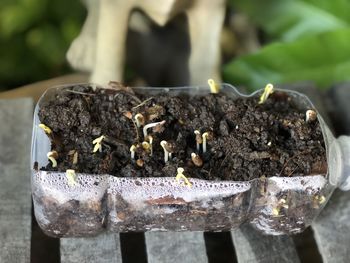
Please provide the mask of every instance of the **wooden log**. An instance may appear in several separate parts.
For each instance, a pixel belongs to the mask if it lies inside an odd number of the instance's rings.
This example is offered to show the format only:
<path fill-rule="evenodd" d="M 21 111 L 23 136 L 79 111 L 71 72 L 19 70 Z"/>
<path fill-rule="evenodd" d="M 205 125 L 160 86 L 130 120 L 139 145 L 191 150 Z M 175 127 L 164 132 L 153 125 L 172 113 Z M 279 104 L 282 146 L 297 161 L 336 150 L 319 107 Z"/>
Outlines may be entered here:
<path fill-rule="evenodd" d="M 27 99 L 5 100 L 0 100 L 0 143 L 1 147 L 0 156 L 0 250 L 0 262 L 6 263 L 19 262 L 30 262 L 31 221 L 31 202 L 30 179 L 30 169 L 29 165 L 32 122 L 33 100 Z"/>
<path fill-rule="evenodd" d="M 254 262 L 266 263 L 275 262 L 290 262 L 292 263 L 299 262 L 299 259 L 292 238 L 286 235 L 282 236 L 266 236 L 254 229 L 249 225 L 243 225 L 242 227 L 236 230 L 232 231 L 232 236 L 238 262 L 245 262 L 243 263 Z"/>
<path fill-rule="evenodd" d="M 103 233 L 96 237 L 86 238 L 63 238 L 60 240 L 61 244 L 61 263 L 77 263 L 88 262 L 109 263 L 113 263 L 122 262 L 120 243 L 119 234 Z"/>
<path fill-rule="evenodd" d="M 201 262 L 208 262 L 205 245 L 203 232 L 146 232 L 145 235 L 147 255 L 149 263 L 168 263 L 179 262 L 184 263 Z"/>

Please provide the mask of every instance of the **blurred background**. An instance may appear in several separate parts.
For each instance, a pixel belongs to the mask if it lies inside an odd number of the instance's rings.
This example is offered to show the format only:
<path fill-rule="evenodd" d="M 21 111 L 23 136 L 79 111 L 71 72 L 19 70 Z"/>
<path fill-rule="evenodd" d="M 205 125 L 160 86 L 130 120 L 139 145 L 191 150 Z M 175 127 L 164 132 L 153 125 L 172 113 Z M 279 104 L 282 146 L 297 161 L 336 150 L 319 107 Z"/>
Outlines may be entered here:
<path fill-rule="evenodd" d="M 71 42 L 78 34 L 84 21 L 86 15 L 86 11 L 80 1 L 60 0 L 0 0 L 0 90 L 10 89 L 41 80 L 47 79 L 65 74 L 72 71 L 69 67 L 65 58 L 65 54 Z"/>
<path fill-rule="evenodd" d="M 333 84 L 339 83 L 350 79 L 350 1 L 342 0 L 268 0 L 264 1 L 254 0 L 227 0 L 226 11 L 223 28 L 220 39 L 221 55 L 220 72 L 224 81 L 236 85 L 244 86 L 251 90 L 261 88 L 268 82 L 280 84 L 312 81 L 320 88 L 326 88 Z M 80 32 L 87 14 L 87 10 L 82 2 L 66 0 L 0 0 L 0 92 L 35 82 L 75 72 L 67 63 L 65 56 L 70 45 Z M 184 66 L 190 53 L 190 46 L 187 34 L 187 21 L 184 15 L 178 15 L 163 27 L 157 25 L 145 14 L 139 12 L 142 19 L 131 23 L 127 39 L 127 54 L 124 77 L 126 83 L 130 85 L 141 83 L 147 85 L 173 85 L 185 83 L 188 77 Z M 144 23 L 147 27 L 148 34 L 144 34 L 145 30 L 139 30 Z M 184 73 L 177 73 L 180 67 L 184 68 Z M 169 69 L 164 71 L 164 65 Z"/>

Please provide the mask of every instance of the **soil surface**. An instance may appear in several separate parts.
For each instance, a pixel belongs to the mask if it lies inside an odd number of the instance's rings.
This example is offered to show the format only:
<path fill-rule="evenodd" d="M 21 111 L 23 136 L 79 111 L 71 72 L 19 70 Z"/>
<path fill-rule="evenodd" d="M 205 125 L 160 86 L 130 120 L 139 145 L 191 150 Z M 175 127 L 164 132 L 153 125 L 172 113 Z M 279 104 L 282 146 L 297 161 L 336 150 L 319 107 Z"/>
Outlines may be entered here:
<path fill-rule="evenodd" d="M 41 169 L 53 171 L 65 171 L 72 168 L 78 173 L 109 174 L 120 177 L 176 177 L 178 167 L 184 168 L 184 175 L 188 177 L 212 180 L 227 180 L 244 181 L 261 177 L 282 176 L 286 177 L 321 174 L 326 174 L 327 169 L 325 145 L 318 120 L 306 123 L 305 118 L 305 110 L 298 109 L 292 98 L 283 92 L 275 91 L 264 104 L 258 104 L 259 97 L 233 99 L 223 94 L 210 94 L 203 96 L 191 96 L 184 94 L 174 97 L 164 93 L 151 97 L 135 93 L 129 88 L 124 88 L 118 85 L 110 89 L 96 89 L 92 87 L 79 85 L 57 95 L 49 101 L 42 103 L 39 112 L 40 121 L 54 131 L 50 136 L 52 143 L 52 149 L 58 152 L 57 167 L 53 168 L 51 164 Z M 203 142 L 197 147 L 195 129 L 202 134 L 208 132 L 205 152 L 203 152 Z M 167 142 L 166 148 L 172 152 L 168 162 L 164 162 L 164 151 L 160 143 L 163 139 Z M 166 121 L 147 130 L 149 136 L 145 140 L 143 132 L 144 124 Z M 93 141 L 103 135 L 101 151 L 93 152 L 94 146 Z M 143 118 L 138 119 L 141 126 L 137 127 L 135 116 L 138 112 Z M 136 148 L 133 160 L 130 149 L 133 144 Z M 192 160 L 191 156 L 192 152 L 198 155 Z M 152 140 L 152 156 L 149 141 Z"/>

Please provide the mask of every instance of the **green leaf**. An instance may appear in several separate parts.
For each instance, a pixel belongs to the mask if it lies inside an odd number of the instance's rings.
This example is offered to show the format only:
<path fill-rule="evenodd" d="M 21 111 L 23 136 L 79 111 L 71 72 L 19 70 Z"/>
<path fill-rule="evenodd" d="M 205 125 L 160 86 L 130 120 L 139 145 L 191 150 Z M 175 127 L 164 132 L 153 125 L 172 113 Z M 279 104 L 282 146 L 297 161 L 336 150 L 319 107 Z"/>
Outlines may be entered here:
<path fill-rule="evenodd" d="M 26 30 L 32 26 L 30 25 L 37 23 L 44 16 L 47 3 L 47 0 L 17 0 L 0 9 L 0 37 L 7 39 L 18 33 L 20 33 Z"/>
<path fill-rule="evenodd" d="M 239 10 L 246 14 L 259 26 L 263 28 L 267 32 L 270 37 L 283 41 L 291 41 L 324 32 L 345 28 L 350 25 L 350 1 L 344 0 L 268 0 L 264 1 L 254 0 L 231 0 L 231 4 Z"/>
<path fill-rule="evenodd" d="M 350 29 L 343 29 L 341 30 L 327 32 L 290 43 L 276 43 L 266 46 L 256 53 L 249 55 L 243 56 L 237 59 L 225 66 L 223 74 L 226 81 L 235 85 L 245 85 L 249 88 L 257 89 L 262 88 L 269 82 L 277 84 L 290 83 L 301 81 L 313 81 L 320 87 L 327 87 L 333 83 L 350 80 Z"/>

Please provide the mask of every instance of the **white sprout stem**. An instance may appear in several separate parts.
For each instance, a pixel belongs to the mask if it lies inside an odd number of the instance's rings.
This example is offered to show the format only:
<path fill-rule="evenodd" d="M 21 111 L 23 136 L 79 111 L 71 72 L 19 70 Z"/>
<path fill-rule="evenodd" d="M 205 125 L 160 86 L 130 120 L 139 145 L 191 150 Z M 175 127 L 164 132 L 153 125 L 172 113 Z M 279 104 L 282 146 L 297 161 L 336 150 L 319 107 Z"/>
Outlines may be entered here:
<path fill-rule="evenodd" d="M 160 145 L 161 145 L 164 151 L 164 162 L 167 163 L 169 159 L 169 152 L 166 150 L 165 145 L 168 143 L 165 141 L 161 141 Z"/>
<path fill-rule="evenodd" d="M 204 133 L 202 136 L 203 141 L 202 144 L 203 149 L 203 153 L 206 153 L 207 147 L 206 143 L 207 141 L 207 133 Z"/>
<path fill-rule="evenodd" d="M 153 123 L 150 123 L 144 126 L 143 128 L 143 132 L 144 138 L 146 138 L 148 134 L 147 131 L 149 129 L 154 127 L 158 125 L 163 125 L 165 122 L 165 120 L 162 121 Z"/>
<path fill-rule="evenodd" d="M 135 159 L 135 153 L 136 147 L 133 145 L 130 147 L 131 159 Z"/>
<path fill-rule="evenodd" d="M 200 136 L 200 132 L 197 130 L 194 131 L 196 138 L 196 148 L 198 153 L 200 150 L 200 144 L 197 140 L 197 136 Z"/>
<path fill-rule="evenodd" d="M 149 141 L 150 145 L 150 156 L 153 156 L 153 144 L 152 146 L 153 139 L 151 136 Z"/>
<path fill-rule="evenodd" d="M 169 154 L 169 159 L 172 159 L 172 153 L 170 151 L 169 153 L 168 156 Z"/>

